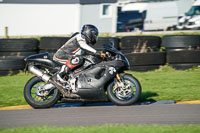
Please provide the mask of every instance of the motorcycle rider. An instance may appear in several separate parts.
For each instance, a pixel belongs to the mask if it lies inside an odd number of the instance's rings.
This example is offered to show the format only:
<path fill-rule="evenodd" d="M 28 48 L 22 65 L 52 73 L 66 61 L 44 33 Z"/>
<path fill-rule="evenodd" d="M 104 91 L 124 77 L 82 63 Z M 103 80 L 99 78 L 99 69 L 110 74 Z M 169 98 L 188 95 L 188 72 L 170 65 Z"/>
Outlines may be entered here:
<path fill-rule="evenodd" d="M 62 64 L 63 64 L 60 70 L 53 76 L 53 80 L 56 80 L 62 82 L 60 83 L 64 83 L 66 82 L 63 78 L 63 76 L 73 69 L 83 64 L 83 60 L 82 55 L 85 55 L 83 54 L 88 53 L 97 56 L 105 57 L 105 53 L 96 51 L 95 49 L 89 46 L 89 44 L 93 45 L 97 42 L 99 33 L 97 27 L 94 27 L 96 26 L 89 24 L 87 24 L 83 26 L 81 30 L 81 33 L 77 33 L 73 34 L 71 38 L 54 54 L 53 59 L 53 60 Z"/>

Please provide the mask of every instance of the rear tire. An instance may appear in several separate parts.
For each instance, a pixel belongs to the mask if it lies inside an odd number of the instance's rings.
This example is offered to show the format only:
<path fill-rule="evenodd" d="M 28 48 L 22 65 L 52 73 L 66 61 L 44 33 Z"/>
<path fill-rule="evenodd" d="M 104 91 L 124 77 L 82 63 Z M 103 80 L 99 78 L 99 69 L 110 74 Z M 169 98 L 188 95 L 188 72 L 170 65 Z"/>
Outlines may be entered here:
<path fill-rule="evenodd" d="M 134 104 L 140 97 L 142 89 L 140 84 L 138 80 L 134 77 L 132 75 L 128 74 L 124 73 L 126 74 L 120 74 L 120 76 L 123 82 L 124 82 L 126 86 L 125 90 L 124 88 L 119 88 L 121 87 L 114 88 L 114 87 L 116 83 L 115 81 L 111 82 L 108 86 L 107 90 L 108 96 L 111 101 L 117 105 L 121 106 L 125 106 Z M 122 93 L 122 89 L 124 89 L 123 91 Z M 128 86 L 129 85 L 131 86 Z"/>
<path fill-rule="evenodd" d="M 35 88 L 40 84 L 38 83 L 46 84 L 41 79 L 37 77 L 34 77 L 30 79 L 25 86 L 24 91 L 24 97 L 28 104 L 32 106 L 33 108 L 38 109 L 48 108 L 52 106 L 58 101 L 60 97 L 60 93 L 58 89 L 55 88 L 53 91 L 52 89 L 53 93 L 49 93 L 51 94 L 47 96 L 51 98 L 45 100 L 44 98 L 36 95 L 36 91 L 35 91 L 36 89 Z M 40 100 L 36 100 L 38 99 L 40 98 Z M 45 101 L 41 101 L 41 99 L 43 100 Z"/>

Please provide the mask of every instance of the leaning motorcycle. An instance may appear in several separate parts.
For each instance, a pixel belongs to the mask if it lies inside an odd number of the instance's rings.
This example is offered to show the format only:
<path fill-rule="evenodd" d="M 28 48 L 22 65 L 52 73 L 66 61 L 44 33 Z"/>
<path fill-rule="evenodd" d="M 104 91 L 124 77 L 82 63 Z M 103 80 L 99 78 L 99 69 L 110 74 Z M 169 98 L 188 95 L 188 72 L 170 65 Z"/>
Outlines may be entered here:
<path fill-rule="evenodd" d="M 131 105 L 136 102 L 139 98 L 141 94 L 141 86 L 139 82 L 135 77 L 130 74 L 123 72 L 131 68 L 126 57 L 118 50 L 114 46 L 113 42 L 110 44 L 104 45 L 104 51 L 106 54 L 106 58 L 97 57 L 92 55 L 87 55 L 83 56 L 84 62 L 83 66 L 72 71 L 68 74 L 64 76 L 66 83 L 62 83 L 52 80 L 52 76 L 58 71 L 62 65 L 57 63 L 50 59 L 49 53 L 42 53 L 30 56 L 25 59 L 26 66 L 26 70 L 36 75 L 30 79 L 26 84 L 24 88 L 24 96 L 27 103 L 33 107 L 38 109 L 51 107 L 59 101 L 83 101 L 81 102 L 90 101 L 106 101 L 110 100 L 117 105 L 124 106 Z"/>

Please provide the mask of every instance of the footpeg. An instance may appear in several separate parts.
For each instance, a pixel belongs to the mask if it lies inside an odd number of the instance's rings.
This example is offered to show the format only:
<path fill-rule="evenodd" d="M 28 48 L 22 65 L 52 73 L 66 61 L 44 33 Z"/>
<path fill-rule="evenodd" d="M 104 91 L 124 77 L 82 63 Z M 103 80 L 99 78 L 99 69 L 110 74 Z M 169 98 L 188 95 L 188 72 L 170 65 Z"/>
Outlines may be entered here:
<path fill-rule="evenodd" d="M 70 92 L 72 91 L 64 89 L 64 87 L 58 83 L 52 80 L 48 81 L 53 84 L 63 95 L 64 97 L 73 98 L 80 98 L 80 96 L 76 94 Z"/>

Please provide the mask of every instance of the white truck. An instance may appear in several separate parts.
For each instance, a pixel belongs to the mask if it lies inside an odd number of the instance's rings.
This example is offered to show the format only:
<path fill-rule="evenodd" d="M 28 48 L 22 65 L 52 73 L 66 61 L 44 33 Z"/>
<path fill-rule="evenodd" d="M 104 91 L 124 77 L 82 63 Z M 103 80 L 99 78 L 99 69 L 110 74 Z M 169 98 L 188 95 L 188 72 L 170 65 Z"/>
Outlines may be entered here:
<path fill-rule="evenodd" d="M 177 22 L 177 21 L 179 14 L 186 12 L 191 6 L 193 2 L 192 1 L 194 0 L 175 0 L 177 1 L 172 1 L 154 2 L 149 2 L 131 3 L 127 4 L 122 7 L 122 11 L 139 11 L 140 13 L 144 13 L 145 18 L 144 21 L 144 26 L 143 26 L 145 31 L 162 30 L 170 30 L 176 28 Z"/>
<path fill-rule="evenodd" d="M 186 15 L 181 17 L 180 17 L 178 21 L 177 29 L 182 30 L 200 30 L 200 0 L 197 0 L 192 6 L 188 12 L 184 14 Z"/>

